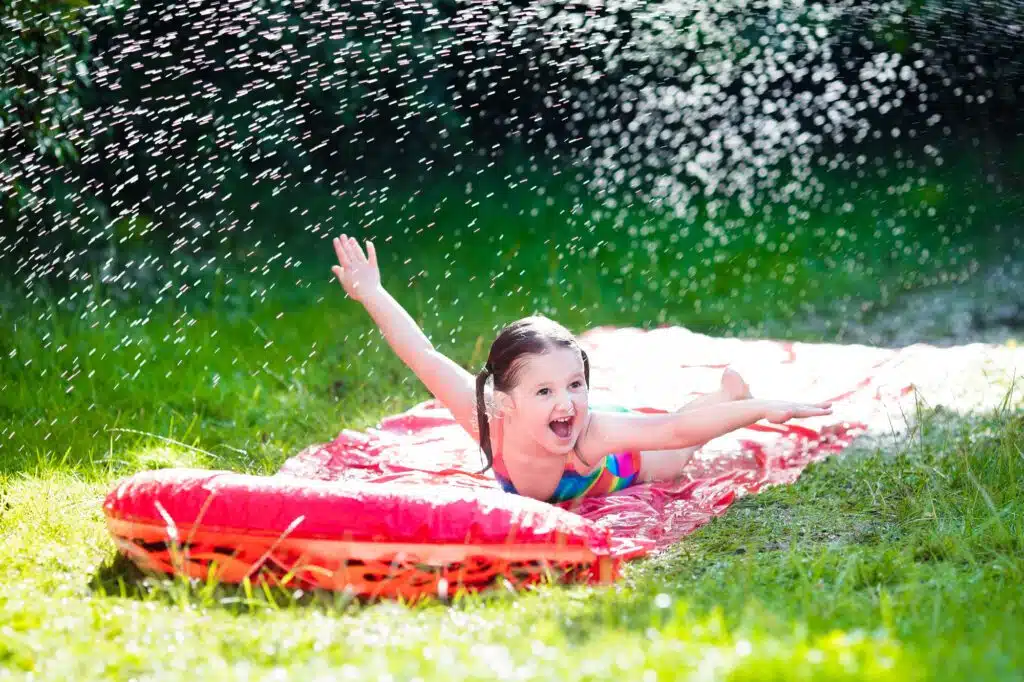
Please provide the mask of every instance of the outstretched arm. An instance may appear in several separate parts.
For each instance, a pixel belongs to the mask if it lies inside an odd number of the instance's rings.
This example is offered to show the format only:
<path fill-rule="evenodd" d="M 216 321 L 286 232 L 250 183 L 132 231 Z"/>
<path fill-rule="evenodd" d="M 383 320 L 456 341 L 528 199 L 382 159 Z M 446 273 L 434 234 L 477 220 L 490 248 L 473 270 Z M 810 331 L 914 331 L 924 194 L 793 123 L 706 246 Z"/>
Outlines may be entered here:
<path fill-rule="evenodd" d="M 371 242 L 367 242 L 367 256 L 354 238 L 343 235 L 332 240 L 340 265 L 332 267 L 332 271 L 350 297 L 360 302 L 377 325 L 391 348 L 425 385 L 429 391 L 451 411 L 457 422 L 477 439 L 475 380 L 470 373 L 435 349 L 432 344 L 408 313 L 381 285 L 375 248 Z"/>
<path fill-rule="evenodd" d="M 716 404 L 663 415 L 612 413 L 594 413 L 586 442 L 580 447 L 589 453 L 598 452 L 604 454 L 629 450 L 664 450 L 685 448 L 699 445 L 725 434 L 764 419 L 777 423 L 783 423 L 791 419 L 826 415 L 832 413 L 830 403 L 799 403 L 783 401 L 749 399 Z"/>

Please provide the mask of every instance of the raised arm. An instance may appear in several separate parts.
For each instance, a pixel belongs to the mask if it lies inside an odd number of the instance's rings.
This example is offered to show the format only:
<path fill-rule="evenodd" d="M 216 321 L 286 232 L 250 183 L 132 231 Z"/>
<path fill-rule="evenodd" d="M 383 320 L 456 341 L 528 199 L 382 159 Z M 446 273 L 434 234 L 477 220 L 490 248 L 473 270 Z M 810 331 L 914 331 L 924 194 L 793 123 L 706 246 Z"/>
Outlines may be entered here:
<path fill-rule="evenodd" d="M 360 302 L 380 329 L 390 347 L 424 384 L 431 393 L 449 409 L 459 424 L 474 438 L 478 438 L 476 417 L 475 380 L 470 373 L 435 349 L 412 318 L 381 284 L 375 248 L 371 242 L 367 242 L 367 257 L 356 240 L 345 235 L 332 240 L 340 265 L 332 267 L 332 271 L 350 297 Z"/>
<path fill-rule="evenodd" d="M 832 413 L 830 403 L 799 403 L 783 401 L 750 399 L 721 403 L 668 414 L 593 413 L 592 420 L 581 447 L 588 457 L 629 450 L 659 450 L 680 449 L 699 445 L 725 434 L 764 419 L 777 423 L 782 423 L 791 419 L 826 415 Z"/>

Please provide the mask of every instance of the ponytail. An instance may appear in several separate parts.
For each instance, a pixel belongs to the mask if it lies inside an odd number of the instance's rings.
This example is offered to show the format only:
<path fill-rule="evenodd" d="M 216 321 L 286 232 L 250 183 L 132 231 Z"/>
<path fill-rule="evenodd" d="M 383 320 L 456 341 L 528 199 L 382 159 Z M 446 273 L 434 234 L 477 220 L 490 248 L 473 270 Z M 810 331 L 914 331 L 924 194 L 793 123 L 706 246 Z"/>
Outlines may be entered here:
<path fill-rule="evenodd" d="M 584 367 L 585 381 L 589 390 L 590 384 L 590 365 L 588 356 L 585 350 L 584 351 L 581 347 L 580 350 Z"/>
<path fill-rule="evenodd" d="M 476 377 L 477 419 L 478 419 L 479 441 L 480 446 L 485 456 L 486 462 L 486 466 L 478 473 L 483 473 L 492 468 L 493 462 L 493 456 L 491 448 L 489 429 L 489 423 L 486 412 L 485 405 L 485 387 L 487 379 L 491 374 L 491 368 L 488 363 Z"/>

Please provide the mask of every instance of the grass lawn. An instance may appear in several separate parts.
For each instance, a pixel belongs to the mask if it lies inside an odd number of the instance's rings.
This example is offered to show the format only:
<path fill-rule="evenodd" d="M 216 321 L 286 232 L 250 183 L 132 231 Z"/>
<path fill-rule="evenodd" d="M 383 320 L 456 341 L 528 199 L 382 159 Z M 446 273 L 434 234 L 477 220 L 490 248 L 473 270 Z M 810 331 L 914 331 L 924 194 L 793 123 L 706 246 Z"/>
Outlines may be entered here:
<path fill-rule="evenodd" d="M 268 474 L 303 446 L 332 439 L 341 428 L 363 428 L 428 396 L 380 341 L 365 314 L 329 280 L 327 242 L 313 239 L 283 247 L 255 246 L 208 273 L 195 295 L 116 304 L 98 289 L 74 301 L 58 294 L 4 308 L 0 367 L 0 679 L 73 679 L 547 679 L 1016 679 L 1024 668 L 1024 492 L 1024 422 L 1018 410 L 970 417 L 923 411 L 912 435 L 881 448 L 854 447 L 846 455 L 812 466 L 797 483 L 750 497 L 664 554 L 628 565 L 625 579 L 613 587 L 544 587 L 528 594 L 499 594 L 416 605 L 354 603 L 341 596 L 238 588 L 143 576 L 117 555 L 103 524 L 101 501 L 116 479 L 148 467 L 197 466 Z M 787 220 L 768 226 L 767 243 L 791 244 L 783 253 L 760 247 L 757 229 L 739 230 L 735 241 L 705 246 L 705 234 L 670 239 L 668 226 L 630 233 L 607 219 L 577 224 L 571 240 L 550 237 L 573 207 L 559 196 L 535 221 L 503 217 L 502 196 L 480 206 L 441 207 L 433 218 L 466 228 L 378 237 L 387 284 L 443 350 L 475 370 L 498 324 L 537 309 L 580 329 L 600 324 L 643 326 L 675 322 L 722 334 L 756 335 L 785 327 L 800 311 L 843 299 L 883 306 L 886 295 L 956 274 L 950 254 L 967 240 L 942 242 L 927 214 L 904 213 L 901 233 L 879 232 L 874 214 L 899 216 L 901 208 L 866 190 L 847 213 L 850 238 L 822 240 L 811 229 L 794 235 Z M 946 251 L 932 263 L 913 265 L 928 238 Z M 930 199 L 952 213 L 964 204 L 940 191 Z M 484 212 L 488 230 L 470 230 L 473 212 Z M 280 251 L 300 262 L 264 268 Z M 436 197 L 420 197 L 423 206 L 438 206 Z M 511 204 L 530 211 L 523 196 Z"/>

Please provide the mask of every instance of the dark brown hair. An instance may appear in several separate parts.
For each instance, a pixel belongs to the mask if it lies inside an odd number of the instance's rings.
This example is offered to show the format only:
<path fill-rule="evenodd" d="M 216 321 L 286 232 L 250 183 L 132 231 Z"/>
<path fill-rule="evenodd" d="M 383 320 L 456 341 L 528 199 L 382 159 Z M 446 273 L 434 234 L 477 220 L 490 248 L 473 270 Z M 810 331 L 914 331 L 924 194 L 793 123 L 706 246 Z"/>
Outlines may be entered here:
<path fill-rule="evenodd" d="M 573 348 L 579 350 L 583 359 L 585 380 L 589 388 L 590 369 L 588 356 L 575 338 L 565 327 L 543 316 L 530 316 L 516 321 L 503 328 L 492 344 L 484 367 L 476 376 L 477 410 L 480 446 L 486 458 L 486 464 L 481 473 L 491 468 L 493 461 L 484 392 L 488 377 L 493 377 L 493 390 L 506 392 L 515 387 L 524 364 L 524 355 L 543 354 L 554 348 Z"/>

